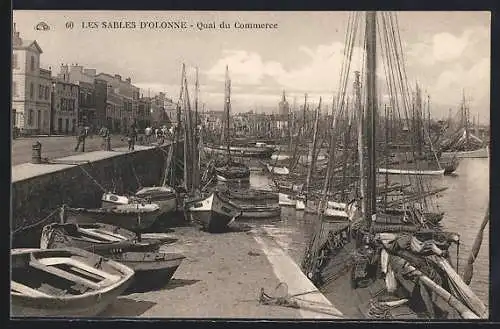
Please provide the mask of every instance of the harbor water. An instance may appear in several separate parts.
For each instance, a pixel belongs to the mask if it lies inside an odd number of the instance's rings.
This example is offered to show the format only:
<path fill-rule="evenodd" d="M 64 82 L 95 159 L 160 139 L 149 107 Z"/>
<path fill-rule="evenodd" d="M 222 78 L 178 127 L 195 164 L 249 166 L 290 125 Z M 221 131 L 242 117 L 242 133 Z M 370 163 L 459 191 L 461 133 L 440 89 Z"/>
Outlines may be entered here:
<path fill-rule="evenodd" d="M 458 273 L 462 274 L 472 246 L 484 217 L 489 200 L 489 159 L 462 159 L 459 166 L 454 175 L 427 179 L 432 179 L 433 187 L 448 187 L 445 191 L 441 192 L 437 200 L 438 210 L 446 213 L 441 224 L 446 231 L 459 233 L 461 238 L 459 253 L 459 266 Z M 282 208 L 281 218 L 252 220 L 244 221 L 255 228 L 263 230 L 277 242 L 299 265 L 306 245 L 313 232 L 314 216 L 308 215 L 301 211 L 296 211 L 293 207 Z M 484 232 L 482 245 L 474 266 L 474 272 L 471 284 L 471 288 L 488 307 L 489 303 L 489 225 L 487 225 Z M 271 180 L 263 174 L 252 172 L 250 183 L 253 187 L 261 189 L 270 189 Z M 451 252 L 453 263 L 455 260 L 455 249 Z"/>

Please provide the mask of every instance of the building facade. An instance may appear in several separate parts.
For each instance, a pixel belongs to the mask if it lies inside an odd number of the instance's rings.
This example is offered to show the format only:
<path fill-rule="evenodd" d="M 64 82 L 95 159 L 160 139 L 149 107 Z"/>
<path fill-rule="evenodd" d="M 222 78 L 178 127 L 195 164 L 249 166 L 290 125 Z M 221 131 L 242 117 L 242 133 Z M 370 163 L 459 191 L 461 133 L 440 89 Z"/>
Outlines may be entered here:
<path fill-rule="evenodd" d="M 40 57 L 42 50 L 36 41 L 23 40 L 17 31 L 14 23 L 13 33 L 12 74 L 12 126 L 16 128 L 21 132 L 27 134 L 45 134 L 49 133 L 50 125 L 50 108 L 51 72 L 40 68 Z"/>
<path fill-rule="evenodd" d="M 53 113 L 52 118 L 52 126 L 56 134 L 74 134 L 78 125 L 78 118 L 79 100 L 80 94 L 79 89 L 79 85 L 56 79 L 54 81 L 53 101 L 52 108 Z"/>
<path fill-rule="evenodd" d="M 96 78 L 107 82 L 108 86 L 107 91 L 107 102 L 106 112 L 107 124 L 112 124 L 107 128 L 111 128 L 115 132 L 125 132 L 131 124 L 137 121 L 138 110 L 139 106 L 139 99 L 140 89 L 131 83 L 131 77 L 124 80 L 119 74 L 112 75 L 105 73 L 99 73 Z"/>

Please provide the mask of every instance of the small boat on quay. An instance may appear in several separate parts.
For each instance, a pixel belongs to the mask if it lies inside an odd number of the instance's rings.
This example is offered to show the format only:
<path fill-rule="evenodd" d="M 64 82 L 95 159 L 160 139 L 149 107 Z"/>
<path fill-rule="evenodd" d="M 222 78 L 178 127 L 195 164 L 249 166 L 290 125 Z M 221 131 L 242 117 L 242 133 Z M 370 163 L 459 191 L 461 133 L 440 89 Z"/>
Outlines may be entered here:
<path fill-rule="evenodd" d="M 12 249 L 11 254 L 11 314 L 16 317 L 88 317 L 97 315 L 102 312 L 121 294 L 128 288 L 134 276 L 134 270 L 120 263 L 80 249 L 72 248 L 42 250 L 38 249 Z"/>
<path fill-rule="evenodd" d="M 121 235 L 116 232 L 112 232 L 93 225 L 61 224 L 56 223 L 45 226 L 42 232 L 40 249 L 51 249 L 71 247 L 75 247 L 93 252 L 121 263 L 133 269 L 135 273 L 134 286 L 144 287 L 159 284 L 165 284 L 169 281 L 180 264 L 185 257 L 183 255 L 171 253 L 163 253 L 158 251 L 161 246 L 177 240 L 172 238 L 164 239 L 142 239 L 139 241 L 130 239 L 132 232 L 121 229 Z M 125 236 L 129 236 L 128 240 L 123 240 Z"/>
<path fill-rule="evenodd" d="M 133 286 L 140 288 L 157 287 L 166 285 L 170 281 L 174 274 L 185 258 L 183 255 L 176 253 L 152 252 L 116 252 L 111 256 L 113 260 L 117 261 L 129 267 L 134 270 L 135 274 Z"/>
<path fill-rule="evenodd" d="M 143 230 L 149 228 L 155 221 L 159 214 L 159 206 L 155 204 L 131 204 L 117 205 L 105 208 L 75 208 L 65 207 L 65 212 L 67 215 L 67 223 L 105 223 L 125 228 L 132 231 Z"/>
<path fill-rule="evenodd" d="M 141 237 L 140 241 L 135 233 L 119 227 L 107 224 L 97 223 L 85 224 L 61 223 L 53 223 L 45 226 L 42 230 L 40 241 L 40 249 L 50 249 L 62 247 L 74 247 L 94 252 L 102 255 L 109 254 L 112 250 L 131 251 L 157 251 L 161 245 L 173 243 L 178 240 L 174 238 L 148 239 Z"/>
<path fill-rule="evenodd" d="M 204 197 L 185 201 L 185 208 L 191 220 L 202 225 L 207 231 L 212 233 L 221 232 L 227 230 L 227 226 L 236 219 L 242 215 L 241 211 L 231 203 L 224 201 L 224 199 L 220 197 L 219 192 L 215 191 Z"/>
<path fill-rule="evenodd" d="M 112 206 L 120 205 L 144 203 L 153 203 L 159 205 L 159 214 L 171 213 L 177 210 L 177 193 L 172 187 L 166 186 L 154 186 L 152 187 L 144 187 L 140 189 L 132 196 L 125 196 L 110 192 L 104 193 L 101 199 L 103 208 L 114 207 Z"/>

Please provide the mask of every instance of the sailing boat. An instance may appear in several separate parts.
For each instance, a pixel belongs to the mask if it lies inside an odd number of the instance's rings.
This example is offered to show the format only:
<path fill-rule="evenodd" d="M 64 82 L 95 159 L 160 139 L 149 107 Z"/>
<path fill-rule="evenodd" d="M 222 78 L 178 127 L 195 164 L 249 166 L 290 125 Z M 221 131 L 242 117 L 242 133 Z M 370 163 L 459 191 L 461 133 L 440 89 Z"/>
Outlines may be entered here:
<path fill-rule="evenodd" d="M 185 169 L 184 171 L 186 190 L 194 196 L 185 199 L 184 204 L 185 213 L 190 219 L 190 220 L 199 224 L 206 230 L 211 233 L 222 232 L 227 230 L 227 226 L 242 214 L 241 210 L 236 206 L 221 196 L 220 192 L 216 191 L 206 193 L 200 190 L 199 163 L 199 155 L 194 151 L 198 148 L 190 125 L 191 119 L 191 112 L 187 87 L 187 81 L 183 72 L 183 76 L 186 95 L 186 102 L 187 106 L 185 120 L 188 125 L 185 130 L 185 137 L 189 144 L 185 150 Z M 230 158 L 225 167 L 216 168 L 217 178 L 221 177 L 226 181 L 234 178 L 238 178 L 238 170 L 231 166 L 239 163 L 232 162 Z M 226 68 L 226 94 L 225 105 L 227 118 L 227 131 L 229 132 L 230 85 L 227 66 Z M 248 181 L 250 172 L 247 166 L 248 175 L 246 177 Z M 196 104 L 198 91 L 196 86 Z M 227 137 L 229 148 L 229 133 Z M 240 177 L 245 176 L 240 174 Z"/>
<path fill-rule="evenodd" d="M 463 94 L 460 111 L 460 127 L 453 133 L 451 137 L 443 142 L 441 150 L 442 157 L 452 157 L 454 156 L 458 158 L 489 158 L 489 146 L 484 143 L 481 139 L 474 135 L 471 131 L 469 115 L 470 111 L 465 99 L 465 95 Z"/>
<path fill-rule="evenodd" d="M 465 282 L 460 277 L 450 263 L 449 256 L 450 245 L 459 241 L 459 235 L 431 228 L 422 216 L 412 225 L 408 225 L 408 220 L 401 216 L 392 217 L 398 224 L 388 223 L 380 214 L 376 192 L 377 174 L 376 149 L 375 145 L 377 108 L 376 69 L 377 31 L 386 38 L 381 41 L 386 56 L 402 57 L 396 14 L 369 12 L 365 15 L 366 29 L 365 49 L 366 95 L 366 113 L 358 117 L 366 123 L 367 166 L 360 169 L 362 200 L 361 214 L 352 221 L 325 221 L 320 213 L 317 223 L 317 229 L 306 252 L 302 266 L 304 272 L 346 317 L 380 319 L 470 319 L 487 318 L 487 309 Z M 347 47 L 352 48 L 355 42 L 360 13 L 350 14 Z M 403 78 L 390 71 L 388 78 L 393 84 L 396 77 Z M 364 163 L 364 147 L 360 147 L 360 164 Z M 399 85 L 406 94 L 405 83 Z M 391 62 L 386 57 L 385 65 Z M 396 65 L 402 64 L 396 60 Z"/>
<path fill-rule="evenodd" d="M 229 73 L 228 66 L 226 66 L 226 74 L 225 95 L 224 106 L 226 121 L 225 137 L 226 141 L 226 151 L 225 156 L 226 158 L 221 166 L 216 166 L 215 171 L 218 182 L 227 182 L 248 183 L 250 176 L 250 170 L 247 165 L 233 160 L 231 155 L 235 150 L 237 155 L 241 156 L 243 151 L 240 152 L 231 148 L 230 123 L 231 97 L 231 81 L 229 77 Z"/>

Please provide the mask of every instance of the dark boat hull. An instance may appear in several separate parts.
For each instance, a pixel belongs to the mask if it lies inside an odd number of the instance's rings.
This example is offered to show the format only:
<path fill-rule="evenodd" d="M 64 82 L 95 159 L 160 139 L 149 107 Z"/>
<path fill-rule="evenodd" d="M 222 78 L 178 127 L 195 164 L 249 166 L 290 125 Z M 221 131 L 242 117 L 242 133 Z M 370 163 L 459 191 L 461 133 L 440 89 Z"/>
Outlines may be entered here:
<path fill-rule="evenodd" d="M 128 212 L 118 213 L 111 210 L 114 208 L 85 209 L 87 208 L 66 208 L 67 218 L 67 223 L 99 223 L 99 222 L 113 225 L 133 231 L 148 229 L 155 221 L 159 214 L 159 207 L 158 210 L 141 213 L 139 218 L 139 214 L 135 212 Z"/>

